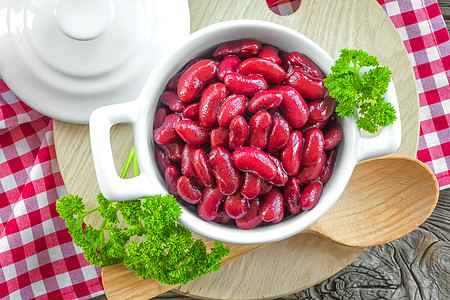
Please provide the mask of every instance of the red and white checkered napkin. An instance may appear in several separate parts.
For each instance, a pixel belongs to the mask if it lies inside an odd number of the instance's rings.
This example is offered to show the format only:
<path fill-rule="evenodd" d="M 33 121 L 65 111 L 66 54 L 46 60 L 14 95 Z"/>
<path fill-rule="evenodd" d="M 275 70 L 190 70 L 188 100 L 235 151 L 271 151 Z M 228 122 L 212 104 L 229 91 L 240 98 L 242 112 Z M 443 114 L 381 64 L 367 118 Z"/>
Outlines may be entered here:
<path fill-rule="evenodd" d="M 421 125 L 417 158 L 427 164 L 434 172 L 442 189 L 450 187 L 450 132 L 449 128 L 450 120 L 450 87 L 449 83 L 450 69 L 450 46 L 449 35 L 438 4 L 436 0 L 396 1 L 379 1 L 383 8 L 390 17 L 404 43 L 414 70 L 419 96 Z"/>
<path fill-rule="evenodd" d="M 80 248 L 74 245 L 63 220 L 59 217 L 55 207 L 55 200 L 67 193 L 58 167 L 53 140 L 52 120 L 31 109 L 22 102 L 11 92 L 0 78 L 0 257 L 0 299 L 64 299 L 87 298 L 103 294 L 101 282 L 101 269 L 87 263 Z"/>
<path fill-rule="evenodd" d="M 53 140 L 52 120 L 31 109 L 18 99 L 0 78 L 0 279 L 0 299 L 84 299 L 103 294 L 100 268 L 89 265 L 85 260 L 80 249 L 74 245 L 65 225 L 56 212 L 55 203 L 58 198 L 67 193 L 58 168 Z M 421 126 L 419 145 L 418 158 L 426 163 L 435 173 L 442 189 L 450 186 L 450 129 L 450 89 L 449 85 L 450 63 L 450 43 L 448 33 L 436 0 L 386 1 L 378 0 L 393 22 L 405 44 L 416 76 L 419 93 Z M 293 9 L 285 7 L 291 0 L 281 0 L 276 10 L 289 13 Z"/>

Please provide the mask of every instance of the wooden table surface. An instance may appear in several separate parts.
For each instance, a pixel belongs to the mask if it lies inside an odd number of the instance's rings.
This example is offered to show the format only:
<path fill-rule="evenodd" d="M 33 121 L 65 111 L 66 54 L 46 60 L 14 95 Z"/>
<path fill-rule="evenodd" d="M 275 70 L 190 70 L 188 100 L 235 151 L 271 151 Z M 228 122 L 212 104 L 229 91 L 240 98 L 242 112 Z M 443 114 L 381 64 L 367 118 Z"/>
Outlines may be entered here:
<path fill-rule="evenodd" d="M 450 299 L 450 189 L 441 191 L 438 204 L 431 216 L 421 226 L 411 233 L 396 241 L 367 249 L 357 260 L 336 274 L 324 281 L 310 288 L 279 299 L 396 299 Z M 447 26 L 450 32 L 450 0 L 438 0 L 439 4 Z M 155 299 L 192 299 L 172 292 L 168 292 Z"/>
<path fill-rule="evenodd" d="M 431 216 L 416 230 L 404 237 L 393 242 L 378 246 L 369 248 L 355 261 L 336 274 L 324 281 L 308 289 L 284 297 L 279 299 L 450 299 L 450 189 L 441 191 L 438 204 Z M 438 1 L 448 29 L 450 29 L 450 0 Z M 192 299 L 173 292 L 168 292 L 155 299 Z M 107 298 L 103 296 L 95 298 L 101 300 Z"/>

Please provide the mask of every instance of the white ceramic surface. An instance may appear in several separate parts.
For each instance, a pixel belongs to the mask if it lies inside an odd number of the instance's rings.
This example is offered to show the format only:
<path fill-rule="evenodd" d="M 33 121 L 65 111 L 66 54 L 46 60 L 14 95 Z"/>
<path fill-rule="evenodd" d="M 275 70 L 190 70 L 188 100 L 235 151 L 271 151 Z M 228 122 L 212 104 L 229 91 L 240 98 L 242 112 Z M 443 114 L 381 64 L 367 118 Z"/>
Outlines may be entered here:
<path fill-rule="evenodd" d="M 101 191 L 110 200 L 117 201 L 137 198 L 147 195 L 168 193 L 163 178 L 159 173 L 154 154 L 155 148 L 152 132 L 152 126 L 159 98 L 168 80 L 175 74 L 193 57 L 203 56 L 224 41 L 251 38 L 258 40 L 262 43 L 272 44 L 287 52 L 296 50 L 305 54 L 318 64 L 325 74 L 329 74 L 333 59 L 322 49 L 308 38 L 293 30 L 273 23 L 253 20 L 236 20 L 216 24 L 206 27 L 192 34 L 189 40 L 179 49 L 156 66 L 149 78 L 140 96 L 133 102 L 103 107 L 93 112 L 90 119 L 90 129 L 91 143 L 98 180 Z M 343 138 L 339 146 L 337 160 L 334 173 L 325 186 L 321 198 L 314 209 L 297 215 L 291 215 L 278 224 L 267 224 L 248 231 L 212 222 L 207 222 L 199 218 L 193 207 L 182 200 L 183 213 L 180 219 L 181 223 L 198 234 L 212 239 L 235 244 L 258 244 L 278 241 L 289 237 L 307 228 L 328 211 L 342 193 L 357 163 L 362 160 L 392 153 L 398 148 L 401 142 L 401 125 L 398 105 L 394 87 L 392 82 L 386 95 L 387 100 L 393 104 L 397 112 L 397 121 L 392 125 L 385 127 L 379 135 L 373 138 L 365 138 L 361 136 L 353 118 L 339 119 L 343 132 Z M 135 178 L 123 180 L 118 177 L 113 163 L 109 137 L 110 127 L 117 123 L 131 123 L 134 128 L 134 139 L 141 174 Z"/>
<path fill-rule="evenodd" d="M 92 111 L 101 106 L 130 101 L 138 97 L 153 67 L 167 54 L 176 49 L 179 44 L 189 36 L 190 26 L 190 14 L 187 0 L 37 0 L 5 1 L 0 5 L 0 75 L 16 95 L 29 105 L 42 113 L 63 121 L 86 124 Z"/>
<path fill-rule="evenodd" d="M 99 37 L 104 34 L 111 24 L 114 18 L 115 10 L 115 6 L 112 0 L 58 0 L 55 10 L 55 15 L 57 23 L 64 34 L 73 39 L 84 41 L 91 40 Z"/>

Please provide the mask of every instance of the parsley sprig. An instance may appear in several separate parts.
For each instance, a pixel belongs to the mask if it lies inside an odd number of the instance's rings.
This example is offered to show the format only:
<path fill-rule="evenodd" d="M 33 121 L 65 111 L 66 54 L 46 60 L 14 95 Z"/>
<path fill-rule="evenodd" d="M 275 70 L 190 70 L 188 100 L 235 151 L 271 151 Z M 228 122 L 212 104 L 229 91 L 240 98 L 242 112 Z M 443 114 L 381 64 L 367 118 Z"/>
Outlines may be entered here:
<path fill-rule="evenodd" d="M 387 92 L 392 73 L 387 66 L 380 66 L 376 57 L 362 50 L 357 50 L 341 49 L 339 58 L 331 68 L 331 73 L 328 77 L 324 79 L 325 84 L 331 95 L 338 103 L 336 110 L 339 116 L 344 117 L 354 116 L 358 119 L 356 122 L 359 128 L 371 133 L 377 132 L 379 127 L 383 127 L 393 123 L 396 119 L 395 109 L 389 102 L 385 102 L 383 95 Z M 360 69 L 363 67 L 370 67 L 372 68 L 360 76 Z"/>
<path fill-rule="evenodd" d="M 75 244 L 82 247 L 86 260 L 95 265 L 106 266 L 123 262 L 126 267 L 135 271 L 136 275 L 145 279 L 152 278 L 164 284 L 171 285 L 185 284 L 191 280 L 205 274 L 218 271 L 221 265 L 221 259 L 229 254 L 229 247 L 220 242 L 214 242 L 214 247 L 208 250 L 204 242 L 200 239 L 194 239 L 191 232 L 177 221 L 182 213 L 181 207 L 172 195 L 156 195 L 134 200 L 114 202 L 108 200 L 101 193 L 97 197 L 98 206 L 92 209 L 87 210 L 81 197 L 76 195 L 67 195 L 60 198 L 55 205 L 60 216 L 64 219 Z M 84 223 L 84 219 L 93 212 L 98 213 L 104 220 L 100 230 Z M 133 147 L 120 178 L 125 178 L 132 161 L 135 177 L 138 173 L 135 152 Z M 119 227 L 119 215 L 124 219 L 126 224 L 125 228 Z M 131 241 L 131 237 L 144 237 L 143 241 L 139 242 Z"/>

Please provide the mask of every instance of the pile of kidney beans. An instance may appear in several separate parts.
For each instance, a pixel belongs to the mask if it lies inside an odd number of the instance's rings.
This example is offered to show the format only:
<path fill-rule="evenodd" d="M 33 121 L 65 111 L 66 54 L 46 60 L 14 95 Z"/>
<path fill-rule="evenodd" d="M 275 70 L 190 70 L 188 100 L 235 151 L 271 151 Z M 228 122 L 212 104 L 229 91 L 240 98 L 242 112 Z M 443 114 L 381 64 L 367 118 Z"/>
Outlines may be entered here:
<path fill-rule="evenodd" d="M 265 222 L 279 223 L 288 214 L 297 214 L 302 210 L 310 210 L 316 205 L 325 184 L 333 171 L 336 158 L 336 147 L 342 136 L 341 126 L 336 122 L 334 99 L 329 96 L 323 82 L 323 74 L 316 64 L 299 52 L 284 52 L 271 45 L 262 45 L 256 40 L 236 40 L 221 44 L 214 51 L 211 58 L 196 58 L 191 60 L 182 71 L 170 79 L 165 90 L 160 97 L 160 105 L 154 120 L 154 139 L 156 143 L 156 158 L 169 192 L 189 203 L 197 206 L 198 215 L 203 219 L 226 224 L 235 223 L 240 229 L 251 229 Z"/>

